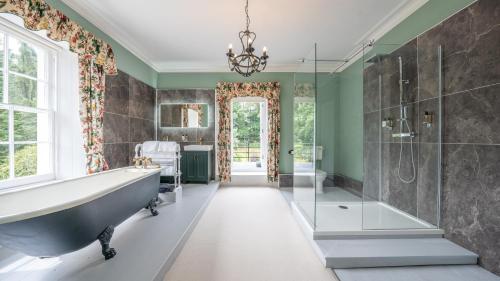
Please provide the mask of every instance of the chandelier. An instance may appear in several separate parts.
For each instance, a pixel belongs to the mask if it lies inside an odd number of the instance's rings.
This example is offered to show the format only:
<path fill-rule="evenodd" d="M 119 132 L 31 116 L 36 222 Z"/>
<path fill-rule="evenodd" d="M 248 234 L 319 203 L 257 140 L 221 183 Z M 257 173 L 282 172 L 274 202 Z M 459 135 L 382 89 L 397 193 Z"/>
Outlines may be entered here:
<path fill-rule="evenodd" d="M 244 31 L 240 31 L 239 34 L 240 41 L 242 45 L 242 50 L 241 54 L 237 55 L 233 52 L 232 48 L 232 44 L 229 44 L 229 49 L 227 53 L 229 67 L 231 71 L 235 71 L 245 77 L 250 77 L 253 73 L 262 71 L 266 68 L 268 56 L 266 47 L 263 48 L 263 54 L 259 57 L 253 53 L 255 50 L 252 45 L 256 38 L 256 33 L 249 31 L 250 19 L 248 12 L 248 0 L 246 0 L 245 10 L 246 16 L 246 28 Z"/>

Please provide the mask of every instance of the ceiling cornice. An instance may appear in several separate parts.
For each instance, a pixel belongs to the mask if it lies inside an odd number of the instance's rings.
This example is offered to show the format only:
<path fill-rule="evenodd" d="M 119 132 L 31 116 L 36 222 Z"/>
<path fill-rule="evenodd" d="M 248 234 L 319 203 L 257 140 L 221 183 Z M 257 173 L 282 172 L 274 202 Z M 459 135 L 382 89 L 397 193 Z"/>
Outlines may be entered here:
<path fill-rule="evenodd" d="M 90 6 L 87 1 L 74 1 L 60 0 L 68 6 L 87 20 L 122 46 L 157 72 L 161 72 L 155 67 L 155 65 L 152 60 L 131 41 L 129 36 L 120 28 L 114 24 L 98 11 Z"/>
<path fill-rule="evenodd" d="M 154 61 L 134 43 L 126 33 L 120 28 L 114 24 L 98 11 L 90 6 L 87 1 L 76 1 L 60 0 L 63 2 L 118 43 L 156 71 L 160 73 L 165 72 L 230 72 L 226 65 L 209 65 L 201 63 L 171 62 L 158 62 Z M 407 0 L 397 6 L 385 17 L 370 30 L 358 40 L 356 45 L 350 53 L 345 56 L 351 60 L 338 69 L 338 64 L 330 65 L 322 65 L 318 66 L 318 72 L 333 72 L 336 68 L 339 73 L 362 57 L 362 53 L 352 56 L 364 43 L 373 40 L 378 40 L 395 27 L 410 15 L 424 5 L 429 0 Z M 291 72 L 296 71 L 300 68 L 300 64 L 296 63 L 280 64 L 269 65 L 265 72 Z"/>
<path fill-rule="evenodd" d="M 428 2 L 430 0 L 407 0 L 394 8 L 390 13 L 375 25 L 356 42 L 356 47 L 345 57 L 350 59 L 349 61 L 341 67 L 335 70 L 340 73 L 342 71 L 358 60 L 363 56 L 363 52 L 358 52 L 358 50 L 371 41 L 376 42 L 394 28 L 416 11 Z M 401 42 L 393 42 L 396 43 L 403 43 Z M 336 69 L 331 69 L 332 72 Z"/>

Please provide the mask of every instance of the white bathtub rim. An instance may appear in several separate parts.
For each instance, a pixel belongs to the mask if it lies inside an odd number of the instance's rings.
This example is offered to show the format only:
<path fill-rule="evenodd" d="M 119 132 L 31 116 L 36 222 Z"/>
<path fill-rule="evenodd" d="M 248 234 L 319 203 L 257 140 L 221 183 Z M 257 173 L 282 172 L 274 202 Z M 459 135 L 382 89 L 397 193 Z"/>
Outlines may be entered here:
<path fill-rule="evenodd" d="M 122 188 L 123 187 L 129 185 L 154 174 L 161 172 L 161 168 L 156 168 L 152 169 L 144 169 L 146 173 L 133 173 L 138 176 L 123 183 L 111 185 L 108 187 L 93 193 L 86 197 L 73 200 L 69 200 L 58 204 L 52 205 L 46 208 L 33 209 L 28 211 L 4 215 L 0 214 L 0 225 L 33 218 L 61 211 L 75 207 L 95 200 Z M 2 200 L 2 196 L 8 195 L 14 193 L 21 192 L 44 187 L 49 185 L 66 183 L 80 180 L 91 177 L 94 177 L 123 170 L 125 170 L 135 167 L 125 167 L 123 168 L 115 169 L 93 174 L 70 179 L 51 181 L 30 186 L 26 188 L 17 188 L 0 193 L 0 205 Z"/>

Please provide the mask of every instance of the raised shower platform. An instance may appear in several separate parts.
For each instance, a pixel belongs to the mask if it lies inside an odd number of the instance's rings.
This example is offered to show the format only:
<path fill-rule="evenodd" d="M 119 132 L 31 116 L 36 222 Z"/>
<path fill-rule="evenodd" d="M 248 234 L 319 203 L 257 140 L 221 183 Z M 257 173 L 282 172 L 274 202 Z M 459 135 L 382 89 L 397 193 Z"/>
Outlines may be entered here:
<path fill-rule="evenodd" d="M 414 238 L 412 239 L 363 239 L 319 240 L 315 241 L 321 253 L 322 260 L 325 266 L 334 269 L 378 267 L 413 266 L 432 265 L 473 265 L 477 264 L 478 256 L 474 253 L 463 248 L 443 238 Z"/>
<path fill-rule="evenodd" d="M 461 247 L 443 238 L 443 230 L 434 228 L 430 225 L 412 216 L 379 202 L 365 202 L 365 218 L 370 224 L 363 225 L 361 213 L 363 209 L 362 203 L 348 200 L 341 202 L 318 202 L 316 211 L 322 212 L 321 205 L 329 212 L 330 216 L 317 216 L 317 218 L 326 217 L 337 219 L 327 222 L 316 220 L 317 225 L 326 227 L 313 229 L 307 217 L 313 214 L 307 214 L 306 210 L 311 209 L 299 207 L 305 202 L 296 203 L 286 192 L 282 192 L 285 200 L 289 201 L 291 209 L 299 225 L 307 237 L 318 256 L 325 266 L 331 268 L 335 271 L 341 269 L 387 267 L 423 266 L 462 265 L 476 265 L 478 258 L 476 254 Z M 391 229 L 377 230 L 363 229 L 363 226 L 384 228 L 395 227 L 409 227 L 406 229 Z M 348 209 L 338 208 L 339 205 L 348 205 Z M 417 229 L 411 229 L 411 227 L 428 227 Z M 387 221 L 381 218 L 389 218 Z"/>
<path fill-rule="evenodd" d="M 396 238 L 440 238 L 444 235 L 444 230 L 433 228 L 426 228 L 429 226 L 419 225 L 422 222 L 410 216 L 379 202 L 373 202 L 368 205 L 370 210 L 366 214 L 370 216 L 369 223 L 364 225 L 361 214 L 363 208 L 362 203 L 346 202 L 341 202 L 318 204 L 318 212 L 323 212 L 330 215 L 317 216 L 318 220 L 317 227 L 313 229 L 308 219 L 313 214 L 307 214 L 307 210 L 311 210 L 311 208 L 302 208 L 294 202 L 290 202 L 290 204 L 293 214 L 306 236 L 313 240 L 344 239 L 373 239 Z M 349 209 L 340 209 L 338 205 L 347 206 Z M 388 220 L 383 220 L 379 218 L 391 218 Z M 363 207 L 366 208 L 367 204 Z"/>

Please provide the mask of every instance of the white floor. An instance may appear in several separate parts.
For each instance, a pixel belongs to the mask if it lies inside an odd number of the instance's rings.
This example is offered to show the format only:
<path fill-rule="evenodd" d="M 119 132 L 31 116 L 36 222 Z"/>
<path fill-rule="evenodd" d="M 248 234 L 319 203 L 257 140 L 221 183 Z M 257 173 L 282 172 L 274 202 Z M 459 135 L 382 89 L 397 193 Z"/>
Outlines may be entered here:
<path fill-rule="evenodd" d="M 310 222 L 315 218 L 316 224 L 316 231 L 350 231 L 373 230 L 390 230 L 413 229 L 429 229 L 435 227 L 427 223 L 388 205 L 382 202 L 372 201 L 366 202 L 362 202 L 361 198 L 354 195 L 340 188 L 325 188 L 326 193 L 320 194 L 316 194 L 316 204 L 314 204 L 314 193 L 312 188 L 294 188 L 294 198 L 295 202 L 299 208 Z M 347 207 L 347 209 L 339 207 Z"/>
<path fill-rule="evenodd" d="M 262 187 L 227 187 L 220 188 L 187 242 L 165 279 L 169 281 L 194 281 L 198 280 L 209 281 L 213 280 L 222 281 L 251 281 L 309 281 L 336 280 L 331 270 L 325 268 L 321 263 L 295 221 L 286 202 L 281 195 L 278 189 Z"/>

